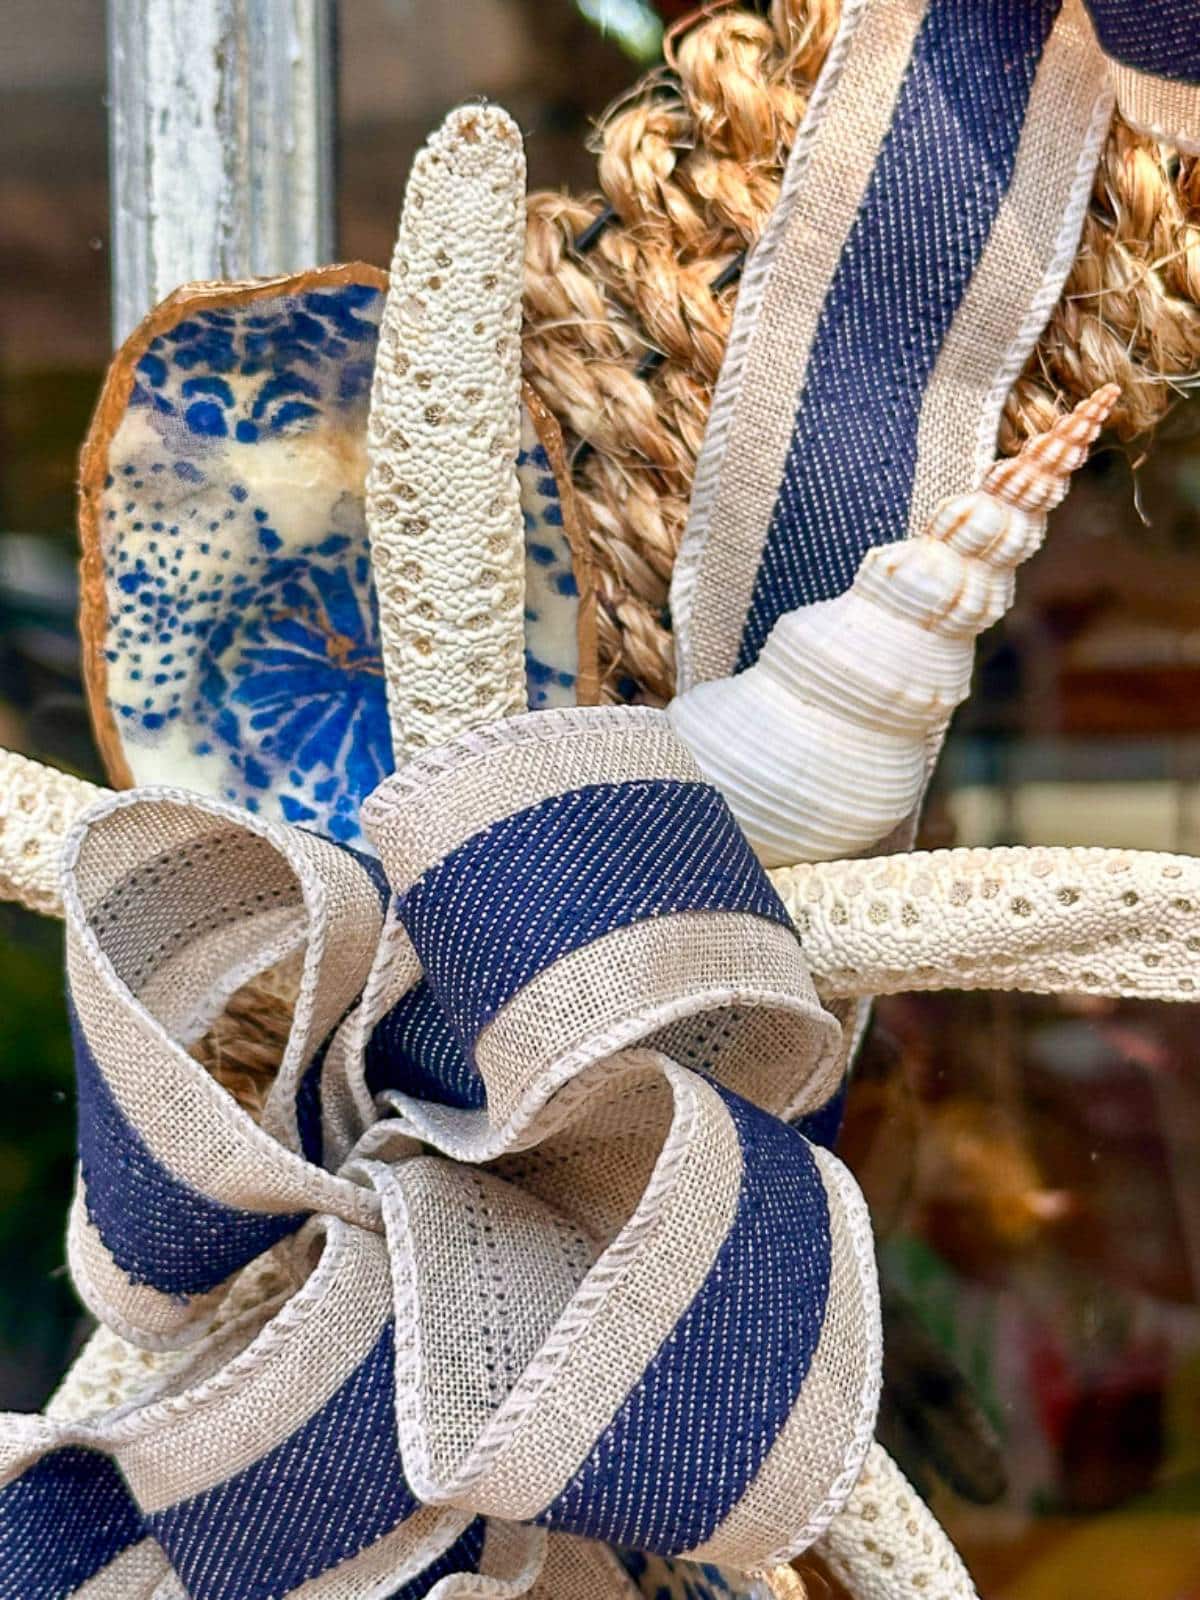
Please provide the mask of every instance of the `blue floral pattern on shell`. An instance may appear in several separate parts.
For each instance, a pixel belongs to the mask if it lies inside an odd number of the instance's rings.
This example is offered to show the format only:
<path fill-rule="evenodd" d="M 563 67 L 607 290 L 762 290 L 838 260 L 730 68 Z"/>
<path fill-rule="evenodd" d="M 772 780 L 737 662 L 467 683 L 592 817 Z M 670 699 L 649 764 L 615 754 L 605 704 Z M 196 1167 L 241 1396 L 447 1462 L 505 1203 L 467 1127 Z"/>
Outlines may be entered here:
<path fill-rule="evenodd" d="M 699 1564 L 630 1552 L 619 1552 L 620 1558 L 628 1573 L 647 1600 L 766 1600 L 765 1585 L 709 1564 Z"/>
<path fill-rule="evenodd" d="M 523 411 L 522 434 L 518 463 L 526 542 L 526 674 L 530 710 L 575 705 L 578 683 L 578 589 L 572 554 L 553 466 L 528 410 Z"/>
<path fill-rule="evenodd" d="M 108 441 L 108 474 L 99 502 L 99 537 L 105 581 L 104 637 L 108 708 L 134 782 L 173 782 L 362 846 L 359 804 L 392 767 L 378 618 L 365 520 L 366 421 L 383 295 L 371 282 L 341 282 L 322 287 L 203 292 L 141 350 L 127 403 Z M 577 595 L 553 470 L 527 418 L 518 465 L 527 530 L 527 674 L 532 707 L 573 702 L 575 689 Z"/>
<path fill-rule="evenodd" d="M 362 498 L 365 426 L 382 294 L 369 284 L 348 283 L 325 289 L 201 306 L 150 341 L 137 363 L 129 403 L 111 440 L 100 531 L 109 611 L 105 642 L 109 703 L 135 781 L 174 781 L 357 843 L 359 802 L 391 768 L 376 606 L 370 576 Z"/>

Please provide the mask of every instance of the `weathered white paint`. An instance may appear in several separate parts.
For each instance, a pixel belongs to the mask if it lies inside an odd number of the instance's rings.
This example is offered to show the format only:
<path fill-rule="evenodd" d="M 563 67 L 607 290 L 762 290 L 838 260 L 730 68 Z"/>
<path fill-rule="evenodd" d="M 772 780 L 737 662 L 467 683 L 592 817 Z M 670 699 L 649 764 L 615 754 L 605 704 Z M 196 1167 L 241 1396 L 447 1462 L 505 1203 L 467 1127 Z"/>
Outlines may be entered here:
<path fill-rule="evenodd" d="M 333 247 L 332 139 L 333 135 L 333 0 L 108 0 L 114 335 L 121 341 L 150 307 L 183 282 L 290 271 L 330 260 Z"/>

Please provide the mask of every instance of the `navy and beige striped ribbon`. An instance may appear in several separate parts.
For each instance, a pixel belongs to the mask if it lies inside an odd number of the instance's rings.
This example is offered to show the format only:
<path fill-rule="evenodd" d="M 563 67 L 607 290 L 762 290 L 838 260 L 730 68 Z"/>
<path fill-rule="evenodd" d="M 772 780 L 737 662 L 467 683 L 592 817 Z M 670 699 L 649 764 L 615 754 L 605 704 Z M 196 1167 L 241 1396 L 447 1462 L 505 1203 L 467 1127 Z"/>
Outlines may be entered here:
<path fill-rule="evenodd" d="M 1200 0 L 903 0 L 846 0 L 839 31 L 791 154 L 779 203 L 747 267 L 697 474 L 690 520 L 671 590 L 681 689 L 749 666 L 781 613 L 843 592 L 866 549 L 918 530 L 941 498 L 972 487 L 993 457 L 1004 402 L 1060 295 L 1074 257 L 1115 94 L 1129 119 L 1185 147 L 1200 139 Z"/>
<path fill-rule="evenodd" d="M 609 1546 L 761 1570 L 819 1537 L 853 1488 L 873 1431 L 881 1355 L 872 1243 L 862 1198 L 843 1166 L 784 1120 L 824 1105 L 836 1083 L 838 1027 L 817 1001 L 786 913 L 726 809 L 656 712 L 626 708 L 520 716 L 423 758 L 384 783 L 365 810 L 384 868 L 300 831 L 167 788 L 111 796 L 88 814 L 67 847 L 64 894 L 80 1100 L 79 1186 L 70 1229 L 71 1265 L 84 1300 L 110 1326 L 146 1347 L 187 1347 L 180 1366 L 139 1399 L 87 1423 L 0 1418 L 0 1600 L 278 1600 L 402 1600 L 460 1594 L 594 1600 L 631 1593 Z M 249 976 L 283 964 L 298 973 L 299 995 L 284 1060 L 259 1121 L 240 1108 L 187 1051 Z M 274 1288 L 264 1303 L 243 1285 L 268 1266 Z"/>

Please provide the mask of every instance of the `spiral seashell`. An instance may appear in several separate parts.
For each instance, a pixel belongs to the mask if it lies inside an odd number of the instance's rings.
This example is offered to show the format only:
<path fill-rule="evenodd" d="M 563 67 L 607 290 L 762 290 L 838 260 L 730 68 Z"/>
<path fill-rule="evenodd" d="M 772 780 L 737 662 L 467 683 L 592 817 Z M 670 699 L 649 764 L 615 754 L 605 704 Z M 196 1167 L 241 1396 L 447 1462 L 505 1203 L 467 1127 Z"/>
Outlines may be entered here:
<path fill-rule="evenodd" d="M 759 856 L 768 867 L 854 855 L 876 844 L 913 811 L 925 782 L 931 744 L 970 689 L 975 636 L 1001 618 L 1013 599 L 1016 567 L 1041 546 L 1048 512 L 1062 499 L 1119 394 L 1117 385 L 1106 385 L 1026 446 L 1019 456 L 994 463 L 979 489 L 944 501 L 921 536 L 868 550 L 847 593 L 781 616 L 755 664 L 737 677 L 698 684 L 670 703 L 670 719 L 710 781 L 721 789 Z"/>

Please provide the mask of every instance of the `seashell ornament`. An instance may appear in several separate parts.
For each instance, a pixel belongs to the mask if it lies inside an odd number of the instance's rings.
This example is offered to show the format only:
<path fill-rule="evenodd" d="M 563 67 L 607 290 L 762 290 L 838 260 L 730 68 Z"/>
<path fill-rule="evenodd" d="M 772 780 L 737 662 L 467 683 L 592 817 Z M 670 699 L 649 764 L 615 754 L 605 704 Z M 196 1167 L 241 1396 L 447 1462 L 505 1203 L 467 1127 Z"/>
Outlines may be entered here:
<path fill-rule="evenodd" d="M 735 677 L 697 684 L 668 706 L 674 728 L 690 747 L 705 776 L 721 789 L 764 865 L 772 867 L 858 854 L 883 838 L 914 810 L 926 780 L 931 744 L 970 689 L 975 637 L 1001 617 L 1013 600 L 1016 567 L 1040 548 L 1049 511 L 1061 501 L 1120 392 L 1107 384 L 1011 458 L 994 462 L 979 489 L 944 501 L 921 536 L 868 550 L 849 591 L 780 617 L 754 665 Z"/>

